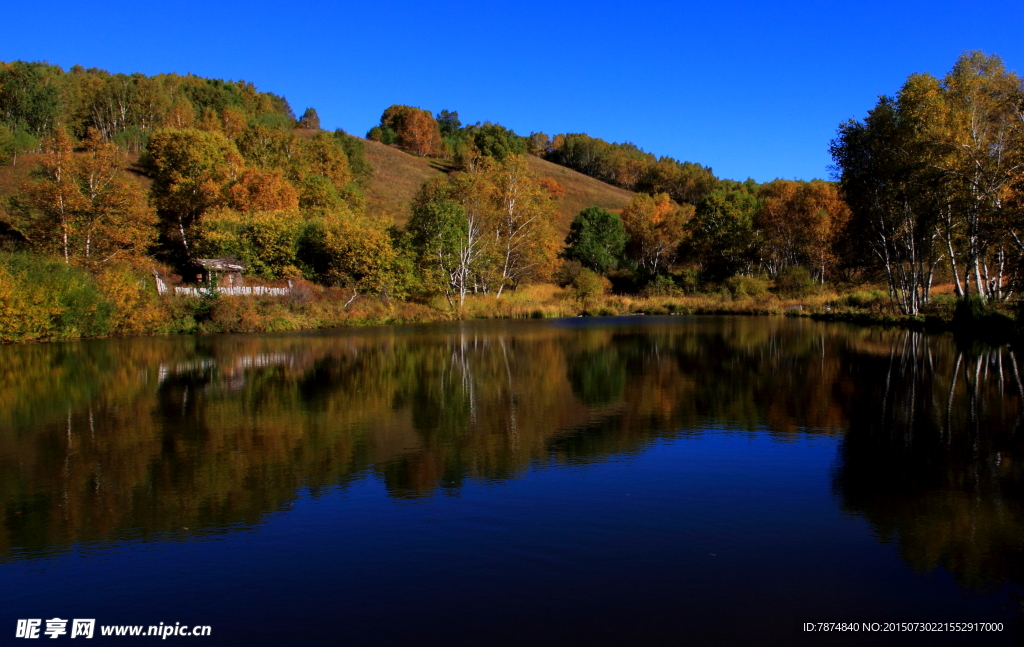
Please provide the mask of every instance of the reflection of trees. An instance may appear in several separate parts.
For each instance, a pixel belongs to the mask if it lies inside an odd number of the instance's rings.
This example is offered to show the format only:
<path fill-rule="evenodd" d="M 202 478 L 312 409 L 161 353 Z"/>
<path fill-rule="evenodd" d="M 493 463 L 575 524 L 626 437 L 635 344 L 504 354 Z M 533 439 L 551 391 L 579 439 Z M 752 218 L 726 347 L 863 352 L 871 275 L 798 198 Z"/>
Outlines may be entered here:
<path fill-rule="evenodd" d="M 1015 359 L 1005 352 L 979 361 L 978 352 L 957 354 L 945 338 L 930 341 L 897 333 L 775 318 L 687 318 L 599 327 L 588 323 L 484 324 L 424 328 L 415 333 L 383 329 L 325 335 L 199 337 L 0 348 L 0 556 L 102 537 L 215 529 L 256 522 L 294 498 L 301 487 L 317 493 L 373 472 L 395 497 L 416 497 L 459 488 L 468 479 L 510 478 L 537 462 L 599 460 L 610 455 L 640 451 L 653 439 L 698 432 L 709 425 L 768 430 L 781 440 L 799 433 L 834 433 L 850 424 L 852 431 L 838 485 L 848 505 L 894 535 L 904 532 L 900 508 L 886 518 L 881 493 L 913 487 L 921 477 L 942 478 L 941 467 L 949 462 L 961 481 L 996 469 L 1002 493 L 1003 509 L 1017 511 L 1008 492 L 1015 456 L 1011 446 L 992 448 L 994 427 L 1010 444 L 1018 410 L 1016 397 L 997 398 L 991 384 L 1001 369 L 1005 385 L 1014 385 Z M 911 444 L 892 455 L 893 431 L 908 414 L 914 420 Z M 961 450 L 999 459 L 962 465 L 946 455 Z M 891 454 L 888 481 L 864 477 Z M 933 376 L 950 374 L 959 361 L 958 382 Z M 944 432 L 924 432 L 934 418 Z M 1010 516 L 1004 530 L 1011 533 L 1019 516 Z M 948 536 L 963 537 L 963 528 L 956 525 Z"/>
<path fill-rule="evenodd" d="M 897 541 L 904 556 L 919 569 L 943 566 L 955 574 L 964 585 L 975 587 L 1002 582 L 1024 583 L 1024 508 L 1021 501 L 1024 483 L 1021 467 L 1024 456 L 1020 440 L 1022 390 L 1016 353 L 1006 348 L 957 348 L 921 334 L 904 333 L 892 339 L 888 353 L 862 354 L 853 366 L 876 379 L 860 381 L 851 401 L 849 429 L 843 444 L 841 466 L 834 481 L 845 508 L 865 516 L 885 539 Z"/>

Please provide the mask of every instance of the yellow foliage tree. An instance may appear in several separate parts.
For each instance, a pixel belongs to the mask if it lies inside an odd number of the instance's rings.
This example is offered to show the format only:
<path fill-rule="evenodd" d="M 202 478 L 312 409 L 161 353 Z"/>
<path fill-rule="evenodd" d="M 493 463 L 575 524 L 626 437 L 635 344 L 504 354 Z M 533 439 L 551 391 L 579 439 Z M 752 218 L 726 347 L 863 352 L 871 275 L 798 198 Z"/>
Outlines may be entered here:
<path fill-rule="evenodd" d="M 530 170 L 524 155 L 510 155 L 502 162 L 487 169 L 485 175 L 489 185 L 492 204 L 491 225 L 492 238 L 491 243 L 498 281 L 496 297 L 500 297 L 504 287 L 514 287 L 524 281 L 549 279 L 553 271 L 560 241 L 554 229 L 554 220 L 557 214 L 551 195 L 536 174 Z"/>
<path fill-rule="evenodd" d="M 126 174 L 123 154 L 116 146 L 104 140 L 97 131 L 91 131 L 82 153 L 73 153 L 73 141 L 63 129 L 58 129 L 44 144 L 44 154 L 34 180 L 23 185 L 21 192 L 15 200 L 16 224 L 34 249 L 60 255 L 65 262 L 89 267 L 109 262 L 115 259 L 132 260 L 142 256 L 154 240 L 156 217 L 146 200 L 140 185 Z"/>
<path fill-rule="evenodd" d="M 226 187 L 226 201 L 228 206 L 234 210 L 246 212 L 255 211 L 293 210 L 298 207 L 298 193 L 279 170 L 247 169 L 235 182 Z"/>
<path fill-rule="evenodd" d="M 626 253 L 637 265 L 641 272 L 651 276 L 666 272 L 675 261 L 679 245 L 683 237 L 685 225 L 693 217 L 694 209 L 692 205 L 677 205 L 666 192 L 652 196 L 645 194 L 638 194 L 622 212 L 621 219 L 628 238 Z"/>

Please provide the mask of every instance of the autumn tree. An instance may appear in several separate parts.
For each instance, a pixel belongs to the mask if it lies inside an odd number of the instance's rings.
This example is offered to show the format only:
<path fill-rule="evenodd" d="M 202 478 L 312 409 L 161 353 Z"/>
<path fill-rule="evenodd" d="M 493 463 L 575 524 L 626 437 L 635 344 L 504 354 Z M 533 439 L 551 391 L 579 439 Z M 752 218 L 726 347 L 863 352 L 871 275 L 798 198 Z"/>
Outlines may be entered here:
<path fill-rule="evenodd" d="M 675 260 L 685 227 L 693 216 L 693 206 L 676 204 L 665 192 L 653 196 L 638 193 L 622 212 L 621 218 L 628 240 L 625 247 L 625 253 L 635 264 L 642 275 L 652 277 L 666 273 Z"/>
<path fill-rule="evenodd" d="M 225 187 L 236 179 L 242 171 L 243 161 L 233 143 L 221 134 L 189 129 L 165 129 L 153 133 L 140 164 L 153 179 L 151 198 L 163 220 L 175 234 L 185 253 L 189 254 L 189 232 L 206 211 L 222 203 Z"/>
<path fill-rule="evenodd" d="M 821 283 L 837 261 L 835 244 L 850 218 L 849 208 L 840 196 L 836 184 L 821 181 L 805 182 L 777 180 L 760 187 L 757 193 L 760 203 L 753 216 L 753 225 L 759 237 L 761 260 L 770 277 L 775 278 L 786 267 L 803 266 L 811 270 Z"/>
<path fill-rule="evenodd" d="M 399 255 L 393 244 L 388 231 L 378 223 L 342 208 L 312 219 L 305 224 L 298 243 L 297 258 L 308 278 L 323 284 L 352 289 L 352 299 L 361 294 L 379 294 L 388 297 L 404 296 L 404 275 L 399 266 Z"/>
<path fill-rule="evenodd" d="M 430 112 L 417 108 L 395 104 L 386 109 L 381 118 L 380 126 L 368 133 L 368 137 L 388 144 L 393 143 L 410 153 L 420 156 L 436 156 L 442 153 L 442 142 L 440 128 Z"/>
<path fill-rule="evenodd" d="M 972 290 L 982 298 L 1006 298 L 1012 288 L 1006 280 L 1008 246 L 1018 258 L 1024 253 L 1024 243 L 1015 229 L 1009 236 L 1005 221 L 1005 202 L 1024 170 L 1024 88 L 1020 77 L 1007 70 L 1000 57 L 976 51 L 963 54 L 942 82 L 945 105 L 946 128 L 940 133 L 939 141 L 946 155 L 938 165 L 945 174 L 959 185 L 957 193 L 962 246 L 948 245 L 957 291 L 962 295 Z"/>
<path fill-rule="evenodd" d="M 536 174 L 531 171 L 524 156 L 515 154 L 489 169 L 485 177 L 491 188 L 493 214 L 491 227 L 496 258 L 499 268 L 496 296 L 500 297 L 504 287 L 514 287 L 527 280 L 544 280 L 550 277 L 555 259 L 557 240 L 553 227 L 556 211 L 549 194 L 542 186 Z"/>
<path fill-rule="evenodd" d="M 32 181 L 25 184 L 15 201 L 17 225 L 34 249 L 60 255 L 65 263 L 94 267 L 115 260 L 133 260 L 142 256 L 154 241 L 156 219 L 139 185 L 126 174 L 124 154 L 114 145 L 103 140 L 99 133 L 92 131 L 81 154 L 73 153 L 74 142 L 63 129 L 58 129 L 44 143 L 44 155 Z"/>
<path fill-rule="evenodd" d="M 298 193 L 281 171 L 272 169 L 268 170 L 251 168 L 246 170 L 233 182 L 225 187 L 225 203 L 232 209 L 245 212 L 256 211 L 294 210 L 299 206 Z"/>
<path fill-rule="evenodd" d="M 237 139 L 237 149 L 249 164 L 261 168 L 287 170 L 299 156 L 300 145 L 293 134 L 265 125 L 255 123 L 249 125 Z"/>
<path fill-rule="evenodd" d="M 329 133 L 320 131 L 313 138 L 303 143 L 300 149 L 301 169 L 294 173 L 295 179 L 300 182 L 307 176 L 321 176 L 327 178 L 336 188 L 340 190 L 351 182 L 352 178 L 346 153 L 339 140 Z"/>

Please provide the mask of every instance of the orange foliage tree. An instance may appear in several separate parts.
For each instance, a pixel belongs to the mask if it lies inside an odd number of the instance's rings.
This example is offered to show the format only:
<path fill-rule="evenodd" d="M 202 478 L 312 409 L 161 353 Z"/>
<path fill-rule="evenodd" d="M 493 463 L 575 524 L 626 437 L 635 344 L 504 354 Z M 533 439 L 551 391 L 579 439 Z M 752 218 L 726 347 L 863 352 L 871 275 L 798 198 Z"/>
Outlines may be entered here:
<path fill-rule="evenodd" d="M 298 193 L 279 170 L 247 169 L 237 180 L 226 188 L 226 200 L 229 207 L 239 211 L 265 211 L 294 209 L 298 207 Z"/>
<path fill-rule="evenodd" d="M 97 131 L 91 131 L 82 153 L 73 153 L 74 142 L 63 129 L 58 129 L 44 141 L 44 154 L 36 179 L 23 185 L 20 195 L 14 201 L 17 225 L 34 249 L 60 255 L 65 262 L 92 267 L 117 259 L 134 259 L 142 256 L 154 240 L 156 219 L 139 184 L 126 175 L 124 155 L 115 145 L 105 141 Z"/>
<path fill-rule="evenodd" d="M 380 128 L 394 132 L 395 142 L 402 149 L 419 156 L 440 156 L 444 150 L 439 126 L 430 112 L 418 108 L 395 104 L 386 109 L 381 118 Z"/>
<path fill-rule="evenodd" d="M 641 273 L 652 276 L 666 272 L 675 261 L 679 245 L 682 239 L 686 223 L 692 218 L 694 211 L 693 205 L 677 205 L 666 192 L 652 196 L 645 194 L 638 194 L 622 212 L 621 219 L 627 235 L 626 255 L 635 262 Z"/>

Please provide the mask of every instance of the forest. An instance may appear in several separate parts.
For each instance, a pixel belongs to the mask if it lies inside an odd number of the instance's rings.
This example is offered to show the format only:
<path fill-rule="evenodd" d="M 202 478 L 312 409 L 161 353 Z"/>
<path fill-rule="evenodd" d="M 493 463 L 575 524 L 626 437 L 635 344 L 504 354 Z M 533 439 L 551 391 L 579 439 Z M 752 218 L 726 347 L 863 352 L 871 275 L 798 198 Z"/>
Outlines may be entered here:
<path fill-rule="evenodd" d="M 0 62 L 0 341 L 206 331 L 276 330 L 479 316 L 555 316 L 649 312 L 774 312 L 865 315 L 890 319 L 1008 321 L 1014 315 L 1024 253 L 1024 84 L 997 56 L 968 51 L 943 78 L 913 73 L 894 96 L 882 96 L 864 119 L 841 122 L 831 146 L 833 180 L 738 181 L 716 177 L 711 168 L 580 133 L 520 135 L 494 122 L 463 124 L 457 111 L 391 105 L 364 138 L 323 130 L 314 107 L 296 116 L 286 99 L 246 83 L 172 74 L 118 74 L 76 66 L 67 71 L 47 63 Z M 388 147 L 429 163 L 430 174 L 391 212 L 375 211 L 373 147 Z M 244 268 L 245 285 L 289 286 L 288 298 L 230 298 L 211 288 L 188 297 L 158 294 L 157 285 L 211 287 L 219 278 L 203 271 L 198 259 L 230 259 Z M 559 216 L 572 172 L 629 192 L 621 205 L 602 204 L 596 197 L 567 221 Z M 538 172 L 537 159 L 563 169 L 560 174 Z"/>

